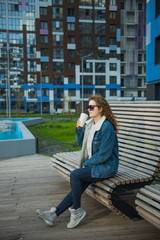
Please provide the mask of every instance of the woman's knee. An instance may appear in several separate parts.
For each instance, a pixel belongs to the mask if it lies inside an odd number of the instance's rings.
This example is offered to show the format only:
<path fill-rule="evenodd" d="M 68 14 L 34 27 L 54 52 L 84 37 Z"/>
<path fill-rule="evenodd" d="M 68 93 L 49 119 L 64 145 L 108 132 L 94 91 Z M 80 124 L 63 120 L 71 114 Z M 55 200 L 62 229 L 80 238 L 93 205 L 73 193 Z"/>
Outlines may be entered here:
<path fill-rule="evenodd" d="M 75 169 L 77 170 L 73 170 L 70 174 L 70 180 L 73 180 L 78 178 L 79 174 L 79 169 Z"/>

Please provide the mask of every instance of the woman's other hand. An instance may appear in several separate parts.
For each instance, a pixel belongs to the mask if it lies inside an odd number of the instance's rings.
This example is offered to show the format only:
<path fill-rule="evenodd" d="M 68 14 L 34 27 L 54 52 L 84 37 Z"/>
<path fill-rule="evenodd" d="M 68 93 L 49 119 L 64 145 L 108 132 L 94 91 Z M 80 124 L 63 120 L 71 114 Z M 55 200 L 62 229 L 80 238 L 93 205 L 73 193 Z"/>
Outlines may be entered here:
<path fill-rule="evenodd" d="M 80 118 L 78 118 L 76 128 L 79 129 L 81 128 L 80 123 Z"/>

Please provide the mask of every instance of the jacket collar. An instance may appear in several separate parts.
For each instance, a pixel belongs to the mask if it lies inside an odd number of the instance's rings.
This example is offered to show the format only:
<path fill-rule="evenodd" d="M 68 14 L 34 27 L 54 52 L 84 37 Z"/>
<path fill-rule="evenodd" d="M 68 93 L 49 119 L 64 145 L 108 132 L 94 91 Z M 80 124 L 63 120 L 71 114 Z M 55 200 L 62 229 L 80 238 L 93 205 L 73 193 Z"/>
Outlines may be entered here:
<path fill-rule="evenodd" d="M 100 130 L 101 127 L 103 123 L 106 119 L 105 115 L 104 117 L 103 115 L 102 118 L 97 122 L 95 130 L 97 131 Z M 91 120 L 90 118 L 87 122 L 86 120 L 86 124 L 87 126 L 92 125 L 92 124 L 94 120 L 92 117 Z"/>

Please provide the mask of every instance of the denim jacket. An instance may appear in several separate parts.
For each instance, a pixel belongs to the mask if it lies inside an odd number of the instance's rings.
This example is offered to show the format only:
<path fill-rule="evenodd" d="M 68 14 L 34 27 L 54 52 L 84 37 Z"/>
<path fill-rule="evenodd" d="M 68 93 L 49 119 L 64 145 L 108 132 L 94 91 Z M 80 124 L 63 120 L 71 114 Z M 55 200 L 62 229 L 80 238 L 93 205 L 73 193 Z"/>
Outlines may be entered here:
<path fill-rule="evenodd" d="M 89 159 L 88 157 L 87 146 L 87 141 L 89 132 L 91 128 L 93 122 L 92 118 L 86 122 L 86 124 L 85 129 L 81 128 L 76 130 L 77 139 L 78 143 L 82 148 L 81 158 L 81 162 L 80 166 L 91 167 L 91 173 L 93 178 L 108 178 L 114 175 L 118 170 L 119 159 L 118 156 L 118 142 L 116 134 L 113 125 L 103 116 L 99 122 L 98 121 L 96 131 L 95 133 L 92 142 L 92 155 Z"/>

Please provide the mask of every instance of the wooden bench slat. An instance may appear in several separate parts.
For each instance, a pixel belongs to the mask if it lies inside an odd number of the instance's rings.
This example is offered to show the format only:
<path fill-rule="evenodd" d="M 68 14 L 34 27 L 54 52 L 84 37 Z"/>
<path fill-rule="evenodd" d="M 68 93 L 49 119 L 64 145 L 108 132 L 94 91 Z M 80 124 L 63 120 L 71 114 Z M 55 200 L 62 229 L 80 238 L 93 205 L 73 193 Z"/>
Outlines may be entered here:
<path fill-rule="evenodd" d="M 133 124 L 133 127 L 137 129 L 139 129 L 139 128 L 143 130 L 144 129 L 151 129 L 156 131 L 158 126 L 159 129 L 160 123 L 156 121 L 154 122 L 148 121 L 148 124 L 147 121 L 145 125 L 143 121 L 135 120 L 137 119 L 133 120 L 129 119 L 124 118 L 126 119 L 119 118 L 118 121 L 118 125 L 127 126 L 131 127 L 131 124 Z M 158 133 L 160 132 L 158 131 L 157 131 Z"/>
<path fill-rule="evenodd" d="M 149 153 L 150 155 L 148 156 L 152 155 L 156 156 L 160 156 L 160 152 L 159 151 L 155 151 L 151 149 L 147 149 L 149 148 L 149 145 L 145 144 L 143 144 L 135 142 L 129 140 L 119 139 L 119 146 L 125 147 L 135 150 L 139 152 Z"/>
<path fill-rule="evenodd" d="M 145 163 L 152 167 L 153 166 L 159 167 L 160 163 L 156 161 L 154 162 L 153 160 L 145 159 L 146 158 L 136 156 L 132 154 L 130 154 L 127 152 L 121 152 L 120 150 L 119 155 L 119 159 L 124 161 L 127 162 L 127 161 L 129 162 L 133 160 L 134 160 L 141 163 L 141 162 L 144 163 Z M 148 168 L 150 169 L 149 166 Z M 147 166 L 146 167 L 147 169 Z"/>
<path fill-rule="evenodd" d="M 156 208 L 160 210 L 160 204 L 157 202 L 147 197 L 140 193 L 137 193 L 137 198 L 138 198 L 147 203 Z"/>
<path fill-rule="evenodd" d="M 148 135 L 144 134 L 142 139 L 142 135 L 138 133 L 129 131 L 125 131 L 119 130 L 118 133 L 118 138 L 126 139 L 126 138 L 134 141 L 146 143 L 146 144 L 150 145 L 151 148 L 156 150 L 160 150 L 159 146 L 160 138 L 160 136 L 158 140 L 157 138 L 157 141 L 153 139 L 153 136 L 152 139 L 154 140 L 149 140 L 151 139 L 151 135 Z M 158 147 L 156 146 L 154 145 L 158 145 Z"/>
<path fill-rule="evenodd" d="M 160 118 L 156 117 L 151 116 L 153 117 L 149 116 L 136 116 L 136 119 L 142 121 L 142 123 L 149 121 L 153 122 L 154 120 L 154 122 L 157 121 L 158 123 L 159 119 Z M 123 115 L 117 114 L 116 113 L 116 118 L 119 119 L 125 119 L 123 118 L 128 119 L 135 119 L 135 116 L 130 115 L 126 115 L 122 114 Z"/>
<path fill-rule="evenodd" d="M 154 215 L 160 219 L 160 212 L 155 208 L 148 204 L 147 204 L 144 202 L 138 199 L 136 199 L 135 202 L 136 204 L 145 210 L 149 212 Z"/>
<path fill-rule="evenodd" d="M 152 192 L 151 192 L 145 188 L 141 188 L 143 189 L 140 189 L 140 193 L 148 197 L 149 197 L 154 200 L 160 203 L 160 196 Z"/>
<path fill-rule="evenodd" d="M 157 227 L 159 230 L 160 228 L 160 222 L 158 218 L 151 214 L 150 214 L 144 210 L 140 207 L 136 207 L 137 210 L 140 216 L 145 219 L 153 225 Z"/>
<path fill-rule="evenodd" d="M 134 124 L 134 128 L 131 124 L 121 124 L 119 121 L 118 125 L 118 129 L 121 130 L 128 131 L 132 133 L 133 132 L 138 133 L 142 133 L 148 137 L 148 139 L 150 134 L 150 139 L 157 140 L 159 140 L 160 133 L 158 130 L 157 132 L 157 127 L 149 126 L 144 125 L 142 126 L 144 127 L 140 127 L 143 125 L 138 125 L 136 127 Z M 152 130 L 147 130 L 150 129 Z"/>
<path fill-rule="evenodd" d="M 132 113 L 132 115 L 133 115 L 140 112 L 141 114 L 146 113 L 148 113 L 148 108 L 141 108 L 143 107 L 136 108 L 130 107 L 126 108 L 126 106 L 124 107 L 119 108 L 119 106 L 117 107 L 112 107 L 112 111 L 115 113 L 120 112 L 122 115 L 122 113 L 126 114 L 126 112 L 128 113 Z M 156 113 L 160 112 L 160 107 L 158 108 L 150 107 L 149 110 L 149 112 L 158 112 Z"/>
<path fill-rule="evenodd" d="M 146 189 L 152 193 L 157 194 L 155 195 L 160 196 L 160 187 L 158 188 L 159 187 L 155 185 L 147 186 L 149 185 L 145 186 L 145 190 Z"/>
<path fill-rule="evenodd" d="M 154 155 L 151 155 L 137 151 L 129 149 L 126 148 L 125 144 L 121 144 L 121 142 L 119 145 L 120 149 L 119 147 L 119 152 L 127 152 L 134 155 L 135 154 L 137 156 L 143 157 L 149 159 L 154 160 L 155 158 L 156 163 L 157 162 L 159 161 L 159 157 L 156 157 L 154 158 Z"/>

